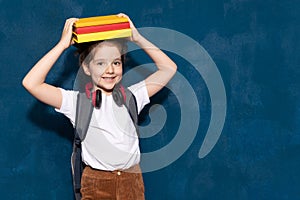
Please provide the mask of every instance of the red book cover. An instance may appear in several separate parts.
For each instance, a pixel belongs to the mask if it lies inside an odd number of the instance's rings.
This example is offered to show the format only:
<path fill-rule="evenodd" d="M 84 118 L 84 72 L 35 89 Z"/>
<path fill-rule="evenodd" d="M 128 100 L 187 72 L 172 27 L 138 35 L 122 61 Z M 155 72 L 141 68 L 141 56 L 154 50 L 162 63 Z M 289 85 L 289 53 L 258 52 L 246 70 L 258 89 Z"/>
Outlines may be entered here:
<path fill-rule="evenodd" d="M 78 27 L 74 27 L 74 32 L 78 34 L 83 34 L 90 33 L 101 32 L 114 30 L 125 29 L 130 28 L 130 26 L 129 22 L 123 22 L 125 23 L 110 24 L 94 26 Z"/>

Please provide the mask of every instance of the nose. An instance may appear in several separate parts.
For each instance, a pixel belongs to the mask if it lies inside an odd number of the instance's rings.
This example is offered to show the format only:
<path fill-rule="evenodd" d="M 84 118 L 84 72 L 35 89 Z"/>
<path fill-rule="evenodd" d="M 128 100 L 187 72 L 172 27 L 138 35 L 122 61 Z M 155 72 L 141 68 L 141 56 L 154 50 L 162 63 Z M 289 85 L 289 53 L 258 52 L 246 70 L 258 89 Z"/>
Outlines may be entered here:
<path fill-rule="evenodd" d="M 114 73 L 114 68 L 112 64 L 112 63 L 108 65 L 106 70 L 106 74 L 107 73 L 111 74 Z"/>

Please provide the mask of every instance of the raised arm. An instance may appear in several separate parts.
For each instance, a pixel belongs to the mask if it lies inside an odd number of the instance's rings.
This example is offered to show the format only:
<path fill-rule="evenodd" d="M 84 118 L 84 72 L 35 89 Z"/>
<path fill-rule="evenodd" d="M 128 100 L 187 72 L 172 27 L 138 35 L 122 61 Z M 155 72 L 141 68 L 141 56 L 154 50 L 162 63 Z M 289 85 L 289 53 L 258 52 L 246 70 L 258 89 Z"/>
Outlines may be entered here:
<path fill-rule="evenodd" d="M 158 70 L 145 79 L 147 89 L 149 97 L 153 96 L 155 94 L 165 86 L 175 74 L 177 69 L 177 65 L 162 51 L 157 47 L 141 35 L 137 30 L 133 24 L 129 17 L 122 13 L 118 15 L 120 16 L 124 16 L 128 18 L 132 30 L 132 34 L 131 41 L 135 43 L 145 51 L 154 62 L 157 66 Z"/>
<path fill-rule="evenodd" d="M 62 101 L 62 96 L 60 91 L 58 88 L 46 83 L 45 82 L 46 77 L 49 72 L 57 60 L 66 48 L 67 49 L 71 44 L 72 32 L 72 27 L 73 23 L 78 19 L 75 18 L 71 18 L 66 20 L 65 24 L 60 41 L 45 55 L 39 60 L 27 74 L 24 78 L 22 82 L 23 86 L 35 97 L 39 100 L 47 104 L 56 108 L 60 108 Z"/>

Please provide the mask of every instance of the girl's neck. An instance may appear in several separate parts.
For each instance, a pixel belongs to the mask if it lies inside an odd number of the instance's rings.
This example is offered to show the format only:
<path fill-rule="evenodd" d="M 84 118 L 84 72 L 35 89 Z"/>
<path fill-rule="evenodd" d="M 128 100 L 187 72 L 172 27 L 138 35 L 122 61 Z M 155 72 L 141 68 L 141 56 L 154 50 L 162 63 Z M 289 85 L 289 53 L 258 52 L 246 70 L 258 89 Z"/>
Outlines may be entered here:
<path fill-rule="evenodd" d="M 103 89 L 105 88 L 97 87 L 97 85 L 95 90 L 101 90 L 101 93 L 105 94 L 106 96 L 110 96 L 112 94 L 113 90 L 114 89 L 109 90 Z"/>

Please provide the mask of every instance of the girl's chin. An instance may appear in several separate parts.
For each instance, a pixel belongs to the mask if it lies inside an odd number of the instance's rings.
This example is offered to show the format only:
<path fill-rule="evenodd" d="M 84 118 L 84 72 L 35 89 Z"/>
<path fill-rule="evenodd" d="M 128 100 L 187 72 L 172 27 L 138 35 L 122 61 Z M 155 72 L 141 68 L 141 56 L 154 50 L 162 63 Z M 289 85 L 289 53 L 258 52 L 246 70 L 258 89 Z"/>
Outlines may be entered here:
<path fill-rule="evenodd" d="M 107 85 L 109 84 L 104 85 L 100 84 L 102 85 L 98 85 L 96 86 L 104 92 L 109 93 L 111 93 L 113 91 L 115 84 L 116 83 L 112 84 Z"/>
<path fill-rule="evenodd" d="M 104 92 L 108 92 L 108 93 L 112 92 L 115 86 L 120 80 L 112 79 L 114 80 L 101 80 L 101 81 L 98 85 L 97 83 L 97 87 L 104 91 Z"/>
<path fill-rule="evenodd" d="M 115 77 L 114 79 L 107 79 L 103 78 L 101 82 L 103 83 L 101 84 L 114 84 L 116 81 Z"/>

